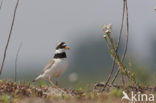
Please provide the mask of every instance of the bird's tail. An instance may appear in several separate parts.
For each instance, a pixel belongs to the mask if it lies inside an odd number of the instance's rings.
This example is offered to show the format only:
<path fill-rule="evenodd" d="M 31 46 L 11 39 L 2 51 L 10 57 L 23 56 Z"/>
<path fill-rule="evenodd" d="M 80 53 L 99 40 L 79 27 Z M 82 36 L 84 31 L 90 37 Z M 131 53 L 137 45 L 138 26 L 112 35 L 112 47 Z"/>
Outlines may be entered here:
<path fill-rule="evenodd" d="M 40 75 L 31 82 L 35 82 L 41 79 L 41 75 Z"/>
<path fill-rule="evenodd" d="M 35 78 L 32 82 L 36 82 Z"/>

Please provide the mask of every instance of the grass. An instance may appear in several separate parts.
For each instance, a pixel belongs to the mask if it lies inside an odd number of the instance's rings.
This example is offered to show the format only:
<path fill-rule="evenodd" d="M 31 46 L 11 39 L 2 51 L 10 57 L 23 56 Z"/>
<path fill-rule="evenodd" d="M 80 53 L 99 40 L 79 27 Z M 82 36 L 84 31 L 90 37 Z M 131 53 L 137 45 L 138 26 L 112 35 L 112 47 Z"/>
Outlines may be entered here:
<path fill-rule="evenodd" d="M 69 90 L 71 89 L 63 89 L 63 90 L 68 92 L 69 95 L 63 95 L 59 96 L 54 94 L 49 94 L 51 95 L 46 94 L 48 87 L 49 86 L 43 85 L 44 86 L 40 85 L 41 86 L 30 84 L 32 83 L 18 82 L 18 83 L 11 81 L 1 80 L 0 83 L 0 102 L 5 103 L 20 103 L 22 102 L 27 103 L 31 102 L 36 103 L 42 103 L 44 102 L 49 103 L 53 102 L 66 103 L 80 103 L 78 102 L 85 103 L 102 103 L 105 101 L 111 103 L 113 103 L 112 99 L 113 100 L 120 101 L 121 91 L 122 90 L 112 90 L 112 92 L 106 93 L 99 93 L 92 90 L 93 91 L 85 91 L 81 88 L 75 89 Z M 58 89 L 60 89 L 59 87 Z"/>
<path fill-rule="evenodd" d="M 16 82 L 4 80 L 0 80 L 0 103 L 40 103 L 80 103 L 121 103 L 121 99 L 123 95 L 123 93 L 122 95 L 123 88 L 112 88 L 108 91 L 103 92 L 99 92 L 96 90 L 84 90 L 83 87 L 75 89 L 54 88 L 52 88 L 42 83 L 39 85 L 40 84 L 35 84 L 28 82 Z M 49 87 L 53 91 L 58 91 L 53 93 L 48 94 Z M 64 93 L 60 95 L 58 95 L 58 92 L 62 93 L 62 90 L 67 93 Z M 129 103 L 127 102 L 129 101 L 125 102 L 123 103 Z"/>

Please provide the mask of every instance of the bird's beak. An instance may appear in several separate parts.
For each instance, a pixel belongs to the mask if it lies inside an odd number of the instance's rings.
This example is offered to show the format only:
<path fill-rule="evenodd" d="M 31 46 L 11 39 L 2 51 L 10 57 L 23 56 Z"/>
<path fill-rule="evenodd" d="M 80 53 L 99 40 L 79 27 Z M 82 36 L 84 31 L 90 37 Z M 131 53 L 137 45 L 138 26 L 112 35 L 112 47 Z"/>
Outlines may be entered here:
<path fill-rule="evenodd" d="M 69 47 L 67 46 L 64 47 L 65 50 L 69 50 Z"/>

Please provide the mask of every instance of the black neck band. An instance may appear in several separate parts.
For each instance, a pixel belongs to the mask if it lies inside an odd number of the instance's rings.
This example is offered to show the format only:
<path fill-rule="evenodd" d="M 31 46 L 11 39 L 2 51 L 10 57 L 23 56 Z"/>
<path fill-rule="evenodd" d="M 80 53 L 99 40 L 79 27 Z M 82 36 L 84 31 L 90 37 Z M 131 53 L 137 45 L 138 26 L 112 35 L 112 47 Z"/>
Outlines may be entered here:
<path fill-rule="evenodd" d="M 67 57 L 65 52 L 61 52 L 63 53 L 58 53 L 54 55 L 54 58 L 66 58 Z"/>

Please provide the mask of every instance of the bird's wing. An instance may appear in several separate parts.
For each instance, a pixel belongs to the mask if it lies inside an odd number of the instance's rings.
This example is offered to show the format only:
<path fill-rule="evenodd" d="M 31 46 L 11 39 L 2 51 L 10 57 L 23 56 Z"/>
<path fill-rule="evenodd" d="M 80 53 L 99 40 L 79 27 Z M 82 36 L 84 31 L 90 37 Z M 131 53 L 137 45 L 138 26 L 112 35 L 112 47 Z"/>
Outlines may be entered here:
<path fill-rule="evenodd" d="M 55 59 L 51 59 L 48 63 L 44 68 L 41 74 L 42 74 L 47 70 L 50 68 L 51 68 L 55 61 L 53 60 Z"/>

